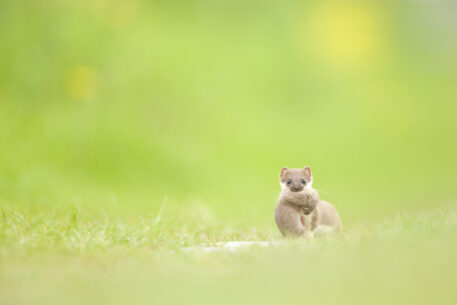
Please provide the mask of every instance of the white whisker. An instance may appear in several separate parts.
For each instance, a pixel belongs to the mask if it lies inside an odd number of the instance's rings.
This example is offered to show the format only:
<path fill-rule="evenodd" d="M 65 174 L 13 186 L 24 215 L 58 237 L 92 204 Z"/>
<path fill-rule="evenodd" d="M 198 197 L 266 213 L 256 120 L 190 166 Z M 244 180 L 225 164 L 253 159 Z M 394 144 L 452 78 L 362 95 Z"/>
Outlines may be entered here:
<path fill-rule="evenodd" d="M 315 190 L 328 196 L 332 198 L 336 198 L 337 197 L 329 193 L 319 189 L 315 188 L 314 188 Z"/>

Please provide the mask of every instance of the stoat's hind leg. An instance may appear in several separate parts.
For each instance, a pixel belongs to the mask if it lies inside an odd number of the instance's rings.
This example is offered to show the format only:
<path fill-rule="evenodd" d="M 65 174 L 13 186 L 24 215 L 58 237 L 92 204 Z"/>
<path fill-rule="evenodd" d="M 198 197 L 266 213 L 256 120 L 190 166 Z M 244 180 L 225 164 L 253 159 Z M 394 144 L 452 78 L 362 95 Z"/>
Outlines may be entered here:
<path fill-rule="evenodd" d="M 319 225 L 314 232 L 317 237 L 328 237 L 336 235 L 339 231 L 338 229 L 332 226 L 324 225 Z"/>

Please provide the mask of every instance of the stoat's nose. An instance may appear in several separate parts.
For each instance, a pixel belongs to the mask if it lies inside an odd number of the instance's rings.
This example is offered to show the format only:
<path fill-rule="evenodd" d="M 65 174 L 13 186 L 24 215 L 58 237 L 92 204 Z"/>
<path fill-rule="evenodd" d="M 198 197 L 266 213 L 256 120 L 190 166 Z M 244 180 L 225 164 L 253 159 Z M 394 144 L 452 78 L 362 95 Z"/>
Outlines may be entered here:
<path fill-rule="evenodd" d="M 299 191 L 303 188 L 301 186 L 297 185 L 293 186 L 291 188 L 292 191 Z"/>

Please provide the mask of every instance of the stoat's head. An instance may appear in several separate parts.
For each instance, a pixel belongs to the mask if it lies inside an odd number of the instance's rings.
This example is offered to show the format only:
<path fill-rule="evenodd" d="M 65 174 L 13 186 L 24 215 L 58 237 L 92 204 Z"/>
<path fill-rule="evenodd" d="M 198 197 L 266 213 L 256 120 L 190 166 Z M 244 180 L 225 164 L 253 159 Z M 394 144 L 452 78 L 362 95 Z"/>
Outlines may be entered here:
<path fill-rule="evenodd" d="M 302 169 L 289 169 L 286 167 L 282 167 L 280 174 L 280 181 L 281 187 L 283 191 L 300 192 L 306 188 L 310 188 L 312 184 L 312 175 L 310 167 L 306 167 Z"/>

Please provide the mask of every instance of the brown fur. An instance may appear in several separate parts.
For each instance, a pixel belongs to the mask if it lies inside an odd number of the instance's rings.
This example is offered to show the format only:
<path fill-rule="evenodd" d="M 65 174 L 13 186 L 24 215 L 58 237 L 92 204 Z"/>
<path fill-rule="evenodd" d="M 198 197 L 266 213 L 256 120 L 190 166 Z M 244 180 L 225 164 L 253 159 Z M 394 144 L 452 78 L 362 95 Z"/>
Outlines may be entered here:
<path fill-rule="evenodd" d="M 311 187 L 312 179 L 311 169 L 308 166 L 303 169 L 295 169 L 281 168 L 280 179 L 283 189 L 280 195 L 279 202 L 275 210 L 275 220 L 279 229 L 284 236 L 304 236 L 315 231 L 320 226 L 327 226 L 332 228 L 337 232 L 341 231 L 342 227 L 339 216 L 335 208 L 329 203 L 325 201 L 321 201 L 317 192 Z M 311 215 L 311 224 L 307 224 L 306 215 Z"/>

